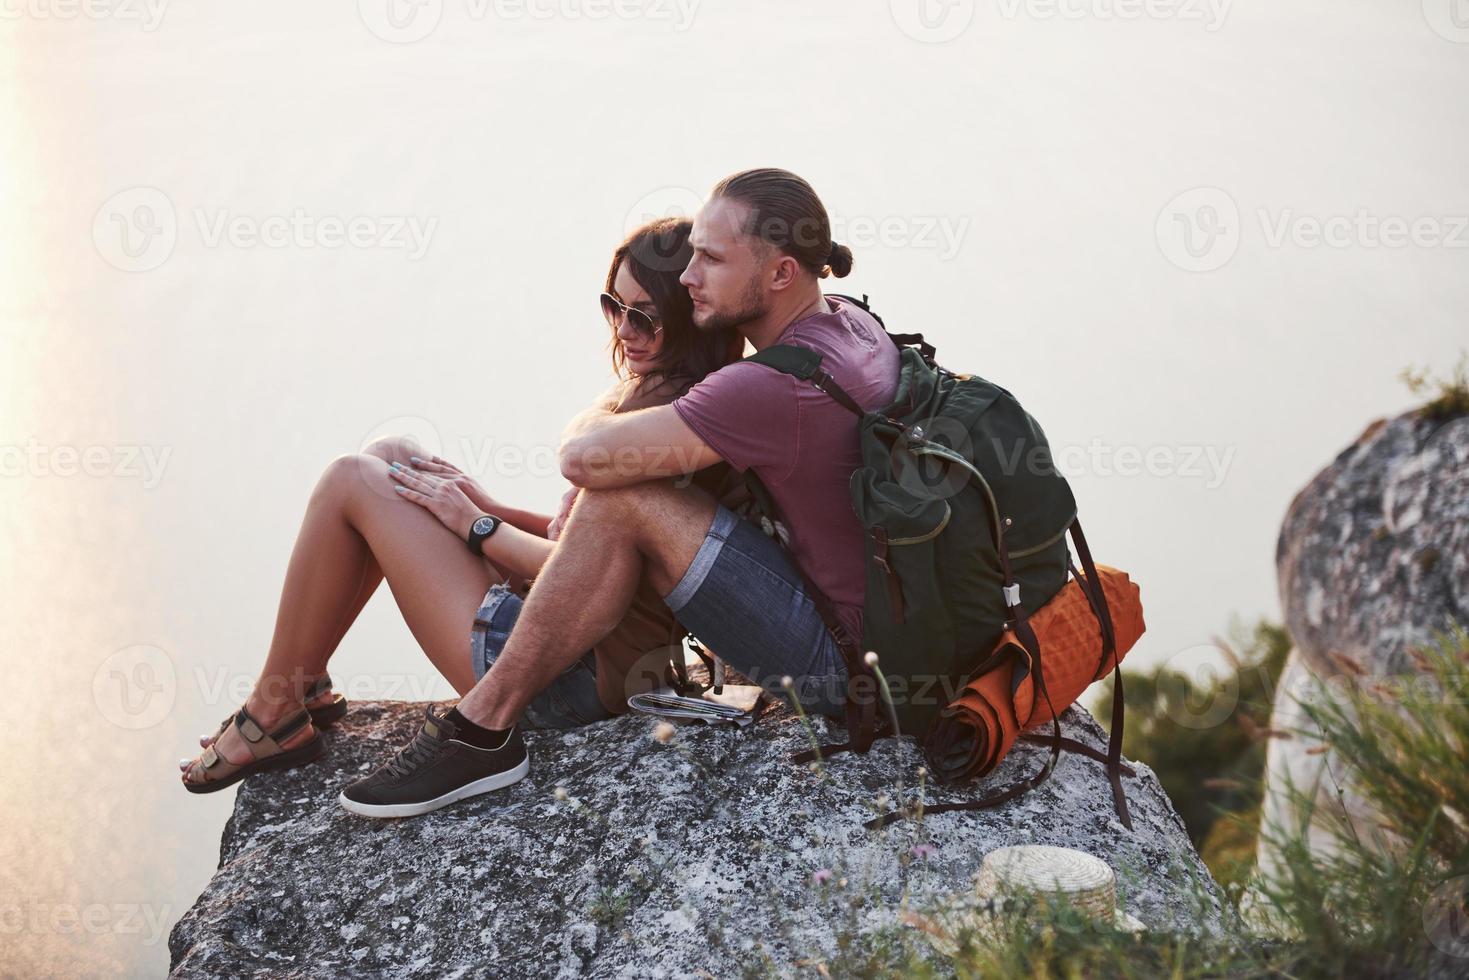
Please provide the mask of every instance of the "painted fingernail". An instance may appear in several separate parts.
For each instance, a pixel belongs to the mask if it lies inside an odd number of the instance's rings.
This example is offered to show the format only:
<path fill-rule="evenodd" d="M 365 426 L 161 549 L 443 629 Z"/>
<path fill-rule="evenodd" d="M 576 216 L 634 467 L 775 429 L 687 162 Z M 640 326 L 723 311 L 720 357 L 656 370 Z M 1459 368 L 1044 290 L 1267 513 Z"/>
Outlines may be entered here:
<path fill-rule="evenodd" d="M 414 456 L 410 457 L 411 462 L 417 464 L 423 461 L 420 457 Z"/>
<path fill-rule="evenodd" d="M 398 492 L 402 493 L 406 492 L 406 488 L 399 486 L 395 486 L 394 489 Z"/>

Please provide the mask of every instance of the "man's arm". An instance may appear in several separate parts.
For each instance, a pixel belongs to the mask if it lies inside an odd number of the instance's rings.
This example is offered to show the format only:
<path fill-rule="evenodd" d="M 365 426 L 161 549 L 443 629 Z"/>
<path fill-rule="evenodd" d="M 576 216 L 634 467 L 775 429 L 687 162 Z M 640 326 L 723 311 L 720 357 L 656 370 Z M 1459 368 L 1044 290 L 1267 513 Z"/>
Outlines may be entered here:
<path fill-rule="evenodd" d="M 682 419 L 671 405 L 662 405 L 629 412 L 614 412 L 603 400 L 573 418 L 564 432 L 559 454 L 562 475 L 576 486 L 591 489 L 605 489 L 626 486 L 654 479 L 688 474 L 712 465 L 722 459 Z"/>

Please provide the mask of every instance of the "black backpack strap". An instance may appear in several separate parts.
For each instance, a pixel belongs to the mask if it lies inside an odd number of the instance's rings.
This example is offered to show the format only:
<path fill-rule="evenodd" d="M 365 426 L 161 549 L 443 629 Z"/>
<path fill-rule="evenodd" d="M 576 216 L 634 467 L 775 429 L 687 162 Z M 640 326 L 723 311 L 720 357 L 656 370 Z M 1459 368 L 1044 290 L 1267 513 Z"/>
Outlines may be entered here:
<path fill-rule="evenodd" d="M 849 634 L 836 615 L 833 604 L 793 557 L 789 556 L 792 565 L 800 575 L 806 592 L 836 644 L 847 667 L 848 677 L 845 705 L 847 741 L 792 754 L 793 762 L 806 764 L 821 756 L 847 751 L 866 752 L 879 734 L 876 677 L 863 661 L 860 639 Z M 785 549 L 785 545 L 774 528 L 776 516 L 773 500 L 766 487 L 753 470 L 746 470 L 745 481 L 763 530 Z M 820 354 L 808 351 L 819 361 Z"/>
<path fill-rule="evenodd" d="M 743 360 L 762 364 L 802 380 L 810 381 L 813 386 L 827 394 L 859 418 L 867 414 L 856 401 L 835 382 L 831 375 L 820 368 L 822 356 L 819 352 L 793 345 L 774 345 L 756 352 Z"/>
<path fill-rule="evenodd" d="M 1092 601 L 1093 610 L 1100 624 L 1103 642 L 1102 667 L 1116 652 L 1115 629 L 1097 571 L 1078 519 L 1074 519 L 1069 530 L 1086 574 L 1086 580 L 1082 584 Z M 1122 824 L 1131 830 L 1130 817 L 1120 778 L 1124 715 L 1124 695 L 1119 662 L 1115 662 L 1113 672 L 1114 693 L 1107 759 L 1107 771 L 1114 793 L 1114 802 Z"/>

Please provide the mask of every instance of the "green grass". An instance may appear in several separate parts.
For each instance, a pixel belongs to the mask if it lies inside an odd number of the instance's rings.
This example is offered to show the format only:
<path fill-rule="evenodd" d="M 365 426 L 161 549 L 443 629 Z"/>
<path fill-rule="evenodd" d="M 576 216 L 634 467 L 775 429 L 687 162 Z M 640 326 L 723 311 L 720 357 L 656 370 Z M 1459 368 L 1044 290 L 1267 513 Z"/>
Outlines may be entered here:
<path fill-rule="evenodd" d="M 1449 378 L 1438 378 L 1431 375 L 1427 369 L 1406 368 L 1398 375 L 1412 393 L 1429 400 L 1417 410 L 1421 417 L 1441 421 L 1469 414 L 1469 352 L 1463 352 Z"/>

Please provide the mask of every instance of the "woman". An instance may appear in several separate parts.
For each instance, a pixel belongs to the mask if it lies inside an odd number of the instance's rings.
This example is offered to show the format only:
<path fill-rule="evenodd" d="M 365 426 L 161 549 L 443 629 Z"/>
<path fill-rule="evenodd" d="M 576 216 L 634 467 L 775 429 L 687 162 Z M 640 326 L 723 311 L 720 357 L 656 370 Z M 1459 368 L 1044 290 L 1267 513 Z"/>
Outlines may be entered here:
<path fill-rule="evenodd" d="M 190 792 L 215 792 L 257 771 L 295 766 L 314 759 L 323 749 L 317 730 L 344 714 L 346 702 L 331 690 L 326 661 L 384 577 L 415 637 L 433 663 L 462 697 L 493 664 L 518 614 L 523 595 L 553 550 L 577 495 L 569 490 L 556 517 L 503 505 L 458 468 L 436 456 L 423 460 L 411 439 L 385 439 L 330 462 L 312 495 L 289 564 L 269 654 L 256 685 L 241 709 L 200 741 L 205 751 L 180 763 L 182 781 Z M 619 380 L 600 400 L 618 412 L 668 402 L 710 372 L 738 358 L 744 343 L 734 331 L 704 332 L 693 327 L 691 299 L 678 279 L 691 254 L 687 220 L 661 219 L 636 230 L 614 253 L 600 304 L 612 330 L 612 361 Z M 525 710 L 527 727 L 565 728 L 606 718 L 625 710 L 624 678 L 642 656 L 664 657 L 683 632 L 646 582 L 622 624 L 594 650 L 572 665 Z M 462 514 L 490 513 L 505 521 L 476 558 L 465 546 Z M 729 467 L 718 465 L 694 475 L 695 482 L 727 500 L 739 496 Z M 408 466 L 438 487 L 432 503 L 405 492 L 389 470 Z"/>

